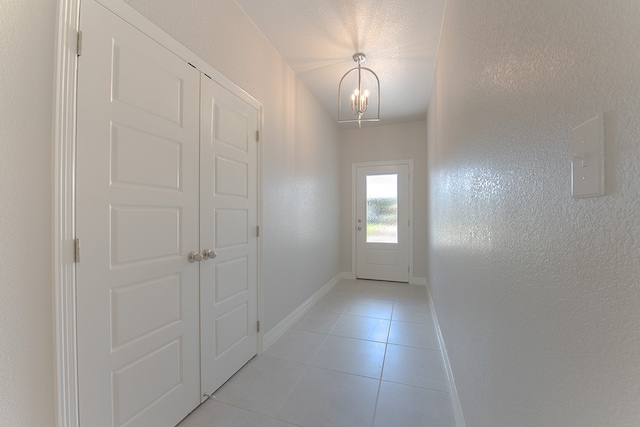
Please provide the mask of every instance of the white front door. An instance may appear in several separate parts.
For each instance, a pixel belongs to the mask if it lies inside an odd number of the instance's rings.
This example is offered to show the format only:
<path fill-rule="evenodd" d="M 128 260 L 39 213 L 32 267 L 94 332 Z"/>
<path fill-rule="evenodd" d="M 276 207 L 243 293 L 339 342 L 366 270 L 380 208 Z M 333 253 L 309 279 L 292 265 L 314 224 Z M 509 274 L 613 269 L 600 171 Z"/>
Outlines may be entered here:
<path fill-rule="evenodd" d="M 212 393 L 257 353 L 258 337 L 257 328 L 257 148 L 258 110 L 210 79 L 203 77 L 201 99 L 201 203 L 200 208 L 201 248 L 214 251 L 215 258 L 201 261 L 201 349 L 202 393 Z"/>
<path fill-rule="evenodd" d="M 187 262 L 187 252 L 199 250 L 199 72 L 92 0 L 82 1 L 81 24 L 84 45 L 78 68 L 78 132 L 77 136 L 76 225 L 81 251 L 77 272 L 77 341 L 79 401 L 79 422 L 83 426 L 173 426 L 200 403 L 199 316 L 199 264 Z"/>
<path fill-rule="evenodd" d="M 355 168 L 356 190 L 356 216 L 355 220 L 356 250 L 356 278 L 409 282 L 409 164 L 393 164 L 393 165 L 359 166 Z"/>

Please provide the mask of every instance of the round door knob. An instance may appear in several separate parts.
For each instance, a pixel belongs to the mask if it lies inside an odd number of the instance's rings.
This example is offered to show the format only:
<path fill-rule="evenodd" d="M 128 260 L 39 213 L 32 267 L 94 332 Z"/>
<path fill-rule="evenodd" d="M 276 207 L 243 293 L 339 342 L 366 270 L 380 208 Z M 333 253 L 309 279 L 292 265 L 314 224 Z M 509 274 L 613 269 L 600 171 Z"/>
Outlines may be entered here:
<path fill-rule="evenodd" d="M 358 226 L 357 229 L 358 230 L 360 231 L 362 229 L 361 226 Z"/>
<path fill-rule="evenodd" d="M 210 259 L 214 259 L 217 255 L 217 253 L 215 251 L 207 249 L 206 249 L 202 251 L 202 258 L 205 260 Z"/>
<path fill-rule="evenodd" d="M 197 252 L 193 251 L 190 251 L 188 255 L 188 261 L 191 263 L 200 262 L 203 258 L 201 254 Z"/>

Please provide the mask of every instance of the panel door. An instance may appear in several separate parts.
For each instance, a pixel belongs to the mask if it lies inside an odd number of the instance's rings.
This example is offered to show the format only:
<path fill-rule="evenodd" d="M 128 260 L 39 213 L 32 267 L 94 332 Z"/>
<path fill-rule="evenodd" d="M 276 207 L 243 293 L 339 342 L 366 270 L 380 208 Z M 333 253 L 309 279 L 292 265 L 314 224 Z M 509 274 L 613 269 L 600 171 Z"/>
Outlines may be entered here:
<path fill-rule="evenodd" d="M 372 166 L 356 167 L 356 278 L 409 282 L 409 168 L 405 163 L 396 165 Z"/>
<path fill-rule="evenodd" d="M 76 215 L 77 236 L 81 243 L 81 256 L 77 268 L 77 341 L 80 425 L 87 426 L 173 426 L 200 403 L 198 265 L 187 262 L 187 252 L 198 249 L 199 157 L 199 72 L 92 0 L 86 0 L 82 2 L 81 21 L 84 46 L 78 69 L 78 109 Z"/>
<path fill-rule="evenodd" d="M 215 251 L 215 258 L 201 261 L 201 349 L 202 393 L 212 393 L 257 353 L 257 148 L 258 110 L 210 79 L 202 76 L 201 111 L 201 208 L 200 214 L 201 248 Z"/>

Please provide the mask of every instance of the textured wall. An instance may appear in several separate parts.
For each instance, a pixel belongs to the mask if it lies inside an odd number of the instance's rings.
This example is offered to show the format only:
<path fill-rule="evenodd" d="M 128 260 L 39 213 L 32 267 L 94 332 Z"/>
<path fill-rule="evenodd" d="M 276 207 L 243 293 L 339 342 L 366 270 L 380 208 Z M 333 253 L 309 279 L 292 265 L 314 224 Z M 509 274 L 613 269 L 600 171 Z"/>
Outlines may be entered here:
<path fill-rule="evenodd" d="M 352 272 L 352 163 L 413 159 L 414 175 L 414 193 L 413 197 L 414 209 L 413 240 L 414 268 L 414 278 L 427 278 L 426 262 L 427 196 L 426 188 L 427 166 L 426 121 L 419 121 L 403 124 L 380 126 L 371 126 L 363 125 L 363 129 L 344 129 L 340 131 L 340 203 L 341 209 L 340 234 L 341 272 Z"/>
<path fill-rule="evenodd" d="M 0 424 L 8 426 L 50 426 L 55 424 L 53 394 L 53 354 L 51 249 L 51 153 L 54 31 L 55 19 L 55 1 L 36 2 L 4 1 L 0 4 L 0 128 Z"/>
<path fill-rule="evenodd" d="M 262 267 L 263 324 L 267 332 L 339 272 L 338 167 L 338 128 L 265 38 L 233 0 L 196 0 L 185 2 L 166 0 L 125 0 L 133 7 L 262 103 L 264 107 L 263 150 L 262 169 L 263 185 Z"/>
<path fill-rule="evenodd" d="M 429 280 L 468 427 L 640 426 L 640 3 L 636 0 L 538 0 L 448 0 L 429 117 L 430 213 Z M 572 199 L 570 193 L 570 129 L 601 112 L 605 113 L 607 193 L 603 198 Z"/>

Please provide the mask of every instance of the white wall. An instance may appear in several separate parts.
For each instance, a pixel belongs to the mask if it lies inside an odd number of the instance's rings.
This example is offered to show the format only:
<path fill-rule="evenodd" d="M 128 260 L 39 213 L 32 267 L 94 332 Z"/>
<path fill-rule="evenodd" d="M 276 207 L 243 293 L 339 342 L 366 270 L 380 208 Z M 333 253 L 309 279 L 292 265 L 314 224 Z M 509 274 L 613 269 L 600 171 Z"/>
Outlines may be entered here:
<path fill-rule="evenodd" d="M 55 2 L 24 2 L 2 1 L 0 7 L 0 167 L 0 424 L 10 426 L 45 426 L 54 424 L 53 350 L 51 260 L 51 167 L 54 28 Z"/>
<path fill-rule="evenodd" d="M 341 129 L 340 134 L 340 202 L 341 209 L 340 234 L 341 271 L 346 272 L 353 272 L 352 259 L 352 163 L 413 159 L 414 171 L 414 222 L 413 226 L 414 236 L 414 278 L 427 278 L 426 266 L 427 192 L 426 186 L 427 166 L 426 121 L 419 121 L 403 124 L 376 126 L 363 125 L 363 129 Z"/>
<path fill-rule="evenodd" d="M 437 65 L 437 75 L 429 117 L 430 210 L 429 281 L 468 427 L 495 427 L 640 426 L 640 3 L 636 0 L 541 0 L 537 1 L 449 0 L 447 6 Z M 570 129 L 601 112 L 605 112 L 607 171 L 607 196 L 574 200 L 570 198 Z"/>
<path fill-rule="evenodd" d="M 130 4 L 264 104 L 265 124 L 263 134 L 263 262 L 264 328 L 269 330 L 339 272 L 338 167 L 338 128 L 236 4 L 230 0 L 195 0 L 178 4 L 168 0 L 129 0 Z M 55 424 L 52 292 L 51 257 L 51 168 L 54 29 L 56 19 L 55 2 L 0 2 L 0 71 L 0 201 L 0 379 L 0 424 L 14 426 L 51 426 Z"/>

